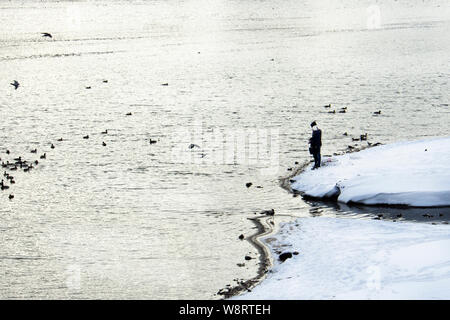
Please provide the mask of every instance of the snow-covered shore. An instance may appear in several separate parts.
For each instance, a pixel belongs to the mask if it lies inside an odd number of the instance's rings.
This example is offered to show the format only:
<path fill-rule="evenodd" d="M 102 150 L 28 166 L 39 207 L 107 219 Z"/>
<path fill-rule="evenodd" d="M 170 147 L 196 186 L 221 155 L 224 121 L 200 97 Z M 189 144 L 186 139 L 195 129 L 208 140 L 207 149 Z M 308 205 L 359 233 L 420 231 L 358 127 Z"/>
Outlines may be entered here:
<path fill-rule="evenodd" d="M 270 236 L 264 240 L 270 247 L 275 258 L 279 251 L 288 252 L 298 251 L 298 255 L 294 255 L 282 263 L 276 260 L 273 270 L 264 281 L 250 292 L 233 299 L 450 299 L 450 227 L 446 225 L 436 225 L 405 222 L 397 223 L 386 221 L 317 217 L 315 218 L 301 218 L 293 222 L 282 225 L 279 233 L 275 236 Z"/>
<path fill-rule="evenodd" d="M 320 170 L 310 170 L 312 165 L 307 167 L 305 171 L 292 179 L 291 188 L 308 196 L 320 198 L 337 197 L 338 201 L 347 203 L 352 202 L 372 205 L 381 204 L 414 206 L 421 207 L 450 206 L 450 137 L 444 137 L 408 142 L 402 142 L 366 149 L 362 151 L 329 158 L 324 158 Z"/>

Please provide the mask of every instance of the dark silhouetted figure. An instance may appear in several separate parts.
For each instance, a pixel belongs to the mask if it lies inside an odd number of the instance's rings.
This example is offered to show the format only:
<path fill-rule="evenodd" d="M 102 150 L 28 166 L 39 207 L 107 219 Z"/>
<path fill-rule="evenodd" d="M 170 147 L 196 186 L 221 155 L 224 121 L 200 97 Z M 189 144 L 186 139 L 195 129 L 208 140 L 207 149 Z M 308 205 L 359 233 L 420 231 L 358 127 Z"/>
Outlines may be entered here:
<path fill-rule="evenodd" d="M 42 37 L 47 37 L 52 38 L 52 35 L 49 33 L 44 32 L 46 33 L 41 33 L 42 35 Z"/>
<path fill-rule="evenodd" d="M 320 149 L 322 144 L 321 141 L 321 136 L 322 132 L 321 131 L 318 127 L 316 121 L 313 121 L 311 124 L 312 132 L 312 136 L 309 140 L 310 146 L 309 150 L 311 155 L 313 155 L 314 159 L 314 165 L 312 169 L 312 170 L 316 169 L 320 167 L 321 161 Z"/>

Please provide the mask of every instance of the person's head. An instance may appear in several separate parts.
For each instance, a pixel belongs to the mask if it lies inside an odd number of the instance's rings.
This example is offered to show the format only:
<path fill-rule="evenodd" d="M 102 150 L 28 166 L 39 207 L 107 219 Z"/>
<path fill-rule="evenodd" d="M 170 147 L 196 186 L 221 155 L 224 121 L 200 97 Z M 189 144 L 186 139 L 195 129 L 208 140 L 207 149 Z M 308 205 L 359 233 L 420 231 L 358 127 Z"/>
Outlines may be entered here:
<path fill-rule="evenodd" d="M 314 128 L 312 127 L 317 126 L 316 120 L 315 122 L 314 120 L 311 124 L 311 128 Z"/>

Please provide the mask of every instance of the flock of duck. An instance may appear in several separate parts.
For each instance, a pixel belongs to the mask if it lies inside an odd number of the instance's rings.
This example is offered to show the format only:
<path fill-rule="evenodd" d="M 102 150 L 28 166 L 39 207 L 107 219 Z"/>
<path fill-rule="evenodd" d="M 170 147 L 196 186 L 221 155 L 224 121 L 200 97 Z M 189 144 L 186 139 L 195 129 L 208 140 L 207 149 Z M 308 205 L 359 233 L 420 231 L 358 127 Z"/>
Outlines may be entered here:
<path fill-rule="evenodd" d="M 347 112 L 347 107 L 343 107 L 341 108 L 337 111 L 337 113 L 345 113 Z M 381 110 L 380 110 L 373 112 L 373 114 L 374 116 L 381 115 Z M 328 111 L 328 113 L 333 114 L 335 114 L 336 112 L 336 109 L 335 109 L 331 111 Z M 324 108 L 330 108 L 333 106 L 330 104 L 326 105 L 325 104 Z"/>
<path fill-rule="evenodd" d="M 4 172 L 0 184 L 0 190 L 2 191 L 10 189 L 10 187 L 16 183 L 15 177 L 11 174 L 6 171 L 15 172 L 22 170 L 24 172 L 29 172 L 33 169 L 39 164 L 39 160 L 30 161 L 24 160 L 22 156 L 16 157 L 18 158 L 13 158 L 11 162 L 8 160 L 4 160 L 0 158 L 2 168 Z M 46 159 L 46 152 L 40 156 L 40 159 Z M 36 154 L 38 149 L 30 150 L 30 153 Z M 14 194 L 10 193 L 9 198 L 10 200 L 14 199 Z M 6 154 L 10 156 L 10 151 L 6 149 Z M 9 182 L 9 185 L 6 184 Z M 54 147 L 52 143 L 53 149 Z"/>
<path fill-rule="evenodd" d="M 373 143 L 367 141 L 368 135 L 365 133 L 366 134 L 362 134 L 358 137 L 354 138 L 352 136 L 352 141 L 366 141 L 369 147 L 374 146 L 380 145 L 382 143 L 377 143 L 373 144 Z M 337 112 L 340 113 L 346 113 L 347 111 L 347 107 L 343 107 Z M 380 110 L 373 112 L 373 115 L 376 116 L 381 115 L 381 110 Z M 354 150 L 356 148 L 355 147 L 350 145 L 346 148 L 350 151 Z M 329 104 L 324 106 L 324 108 L 328 109 L 332 107 L 332 106 L 333 105 Z M 328 111 L 328 113 L 335 114 L 336 113 L 336 109 L 335 109 L 331 111 Z M 348 136 L 348 132 L 344 132 L 343 134 L 344 136 Z M 333 155 L 337 155 L 336 153 Z"/>
<path fill-rule="evenodd" d="M 25 172 L 29 172 L 34 169 L 39 165 L 39 161 L 47 159 L 47 152 L 43 152 L 39 157 L 39 160 L 29 160 L 24 160 L 24 156 L 21 156 L 7 160 L 0 157 L 1 166 L 3 171 L 3 177 L 0 183 L 0 191 L 4 191 L 10 189 L 12 185 L 16 184 L 16 180 L 14 176 L 10 172 L 17 172 L 21 171 Z M 37 154 L 38 152 L 37 148 L 30 150 L 30 154 Z M 154 140 L 150 138 L 149 140 L 149 144 L 156 144 L 158 140 Z M 7 157 L 11 157 L 10 154 L 11 154 L 10 150 L 6 150 L 5 153 Z M 54 144 L 50 142 L 50 149 L 54 149 L 56 148 Z M 108 134 L 108 128 L 100 134 L 106 135 Z M 14 194 L 10 193 L 9 198 L 10 200 L 14 199 Z M 85 139 L 90 139 L 89 135 L 87 135 L 82 137 Z M 63 137 L 56 140 L 60 142 L 64 141 Z M 105 148 L 108 145 L 103 141 L 102 144 Z"/>
<path fill-rule="evenodd" d="M 34 169 L 38 166 L 40 160 L 44 160 L 47 159 L 47 153 L 45 152 L 40 155 L 39 160 L 26 160 L 21 156 L 8 160 L 3 157 L 3 159 L 0 157 L 1 166 L 3 170 L 2 178 L 0 184 L 0 191 L 9 190 L 16 182 L 16 178 L 12 174 L 12 172 L 19 172 L 17 171 L 29 172 Z M 16 80 L 10 83 L 16 91 L 20 87 L 20 83 Z M 53 36 L 49 33 L 42 33 L 43 37 L 53 38 L 51 37 Z M 30 154 L 37 154 L 38 152 L 37 148 L 30 150 Z M 149 141 L 150 144 L 156 144 L 158 141 L 150 138 Z M 8 158 L 10 158 L 11 151 L 6 149 L 5 153 Z M 10 200 L 14 199 L 14 194 L 10 193 L 8 196 Z M 108 134 L 108 128 L 100 134 L 106 135 Z M 50 145 L 50 149 L 55 149 L 55 146 L 52 142 Z M 85 135 L 82 139 L 90 139 L 89 135 Z M 125 116 L 130 116 L 133 114 L 129 111 Z M 64 138 L 60 138 L 56 140 L 61 143 Z M 106 147 L 107 145 L 103 140 L 102 146 Z M 103 83 L 108 83 L 108 80 L 103 80 Z M 91 85 L 85 88 L 87 89 L 91 89 Z M 164 82 L 163 86 L 167 86 L 168 84 Z"/>

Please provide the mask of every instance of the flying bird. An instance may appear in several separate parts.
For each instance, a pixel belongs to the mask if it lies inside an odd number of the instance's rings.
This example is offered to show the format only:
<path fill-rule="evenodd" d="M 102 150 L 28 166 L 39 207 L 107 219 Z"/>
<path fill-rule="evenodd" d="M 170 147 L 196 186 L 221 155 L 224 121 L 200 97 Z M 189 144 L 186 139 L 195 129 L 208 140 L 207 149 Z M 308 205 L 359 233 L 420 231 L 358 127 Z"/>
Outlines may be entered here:
<path fill-rule="evenodd" d="M 13 80 L 15 81 L 11 83 L 10 84 L 15 87 L 15 90 L 17 90 L 17 89 L 20 85 L 18 81 L 17 80 Z"/>
<path fill-rule="evenodd" d="M 52 38 L 52 35 L 49 33 L 44 32 L 46 33 L 41 33 L 42 35 L 42 37 L 47 37 Z"/>

